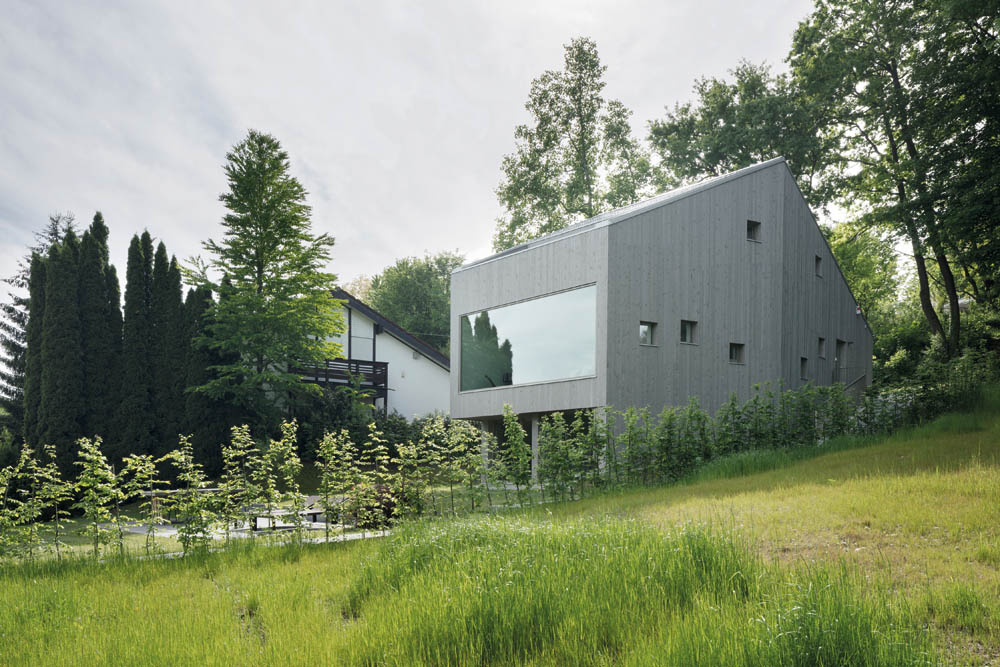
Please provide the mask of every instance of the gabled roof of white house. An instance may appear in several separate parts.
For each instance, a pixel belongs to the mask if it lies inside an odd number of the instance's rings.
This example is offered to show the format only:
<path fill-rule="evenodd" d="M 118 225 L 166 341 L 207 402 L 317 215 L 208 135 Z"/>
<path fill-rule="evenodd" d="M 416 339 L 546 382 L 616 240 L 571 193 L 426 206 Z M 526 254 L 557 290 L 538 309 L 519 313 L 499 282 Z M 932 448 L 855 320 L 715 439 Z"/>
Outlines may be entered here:
<path fill-rule="evenodd" d="M 565 238 L 617 223 L 658 207 L 686 198 L 763 169 L 786 162 L 784 157 L 777 157 L 720 176 L 707 179 L 669 191 L 627 206 L 607 211 L 580 222 L 571 224 L 567 227 L 487 257 L 464 264 L 453 271 L 455 273 L 507 256 L 550 243 Z"/>
<path fill-rule="evenodd" d="M 349 293 L 342 289 L 338 288 L 332 291 L 332 297 L 346 301 L 347 307 L 366 316 L 395 338 L 440 366 L 446 370 L 450 371 L 450 359 L 431 345 L 407 331 Z"/>

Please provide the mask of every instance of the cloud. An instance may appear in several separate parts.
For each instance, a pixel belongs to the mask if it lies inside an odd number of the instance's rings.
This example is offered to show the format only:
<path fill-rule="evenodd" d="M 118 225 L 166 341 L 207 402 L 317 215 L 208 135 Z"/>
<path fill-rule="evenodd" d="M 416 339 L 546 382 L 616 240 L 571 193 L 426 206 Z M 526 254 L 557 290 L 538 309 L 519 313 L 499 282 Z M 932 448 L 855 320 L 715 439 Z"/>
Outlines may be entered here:
<path fill-rule="evenodd" d="M 181 258 L 200 252 L 200 240 L 220 234 L 224 153 L 252 127 L 276 135 L 290 154 L 293 172 L 309 191 L 315 228 L 337 237 L 333 270 L 345 278 L 376 273 L 399 257 L 454 248 L 474 256 L 487 250 L 499 210 L 494 194 L 502 156 L 513 148 L 513 126 L 525 120 L 524 104 L 531 79 L 544 70 L 561 67 L 562 45 L 577 34 L 593 36 L 608 69 L 606 93 L 632 107 L 637 132 L 672 103 L 687 99 L 696 76 L 722 75 L 741 58 L 780 64 L 796 22 L 809 12 L 808 1 L 735 4 L 709 1 L 606 3 L 554 2 L 328 3 L 100 2 L 94 3 L 8 2 L 0 22 L 0 166 L 0 275 L 10 274 L 32 236 L 51 212 L 72 210 L 83 225 L 100 209 L 111 227 L 112 257 L 122 276 L 129 236 L 147 228 Z"/>

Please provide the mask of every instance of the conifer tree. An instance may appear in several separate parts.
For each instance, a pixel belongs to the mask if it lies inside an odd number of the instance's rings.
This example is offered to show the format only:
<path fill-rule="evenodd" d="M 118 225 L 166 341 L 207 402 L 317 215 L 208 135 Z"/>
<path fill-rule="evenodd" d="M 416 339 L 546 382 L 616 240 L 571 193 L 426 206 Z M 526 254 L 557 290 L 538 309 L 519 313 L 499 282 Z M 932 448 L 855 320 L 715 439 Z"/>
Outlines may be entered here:
<path fill-rule="evenodd" d="M 207 474 L 216 475 L 222 471 L 223 464 L 221 444 L 226 442 L 231 428 L 246 422 L 233 403 L 221 398 L 214 398 L 202 392 L 186 391 L 183 396 L 182 432 L 192 434 L 191 439 L 196 459 L 204 465 Z M 207 328 L 211 321 L 213 300 L 211 291 L 203 286 L 189 291 L 184 306 L 186 352 L 184 387 L 197 387 L 206 384 L 214 375 L 212 367 L 222 363 L 222 356 L 208 344 L 203 343 Z"/>
<path fill-rule="evenodd" d="M 119 411 L 119 440 L 112 459 L 118 460 L 131 453 L 152 453 L 156 451 L 156 441 L 154 436 L 151 391 L 151 379 L 149 370 L 150 338 L 150 300 L 152 243 L 148 231 L 141 236 L 133 236 L 129 247 L 126 280 L 122 352 L 122 389 Z"/>
<path fill-rule="evenodd" d="M 0 425 L 6 426 L 15 437 L 23 437 L 25 431 L 24 422 L 25 399 L 24 394 L 27 370 L 27 328 L 30 306 L 30 277 L 32 257 L 37 254 L 44 259 L 51 245 L 59 241 L 62 231 L 72 226 L 72 215 L 55 214 L 49 217 L 49 221 L 44 231 L 35 233 L 35 242 L 28 254 L 18 264 L 18 272 L 3 281 L 15 291 L 7 293 L 10 300 L 0 305 L 0 348 L 3 354 L 3 362 L 0 367 Z M 37 418 L 37 404 L 34 412 Z"/>
<path fill-rule="evenodd" d="M 82 353 L 83 357 L 85 410 L 82 421 L 83 434 L 90 437 L 98 434 L 105 438 L 112 437 L 114 413 L 121 381 L 118 371 L 121 332 L 119 304 L 111 302 L 118 299 L 117 278 L 109 279 L 108 249 L 107 245 L 108 229 L 99 211 L 94 217 L 91 227 L 83 234 L 80 254 L 79 299 Z"/>
<path fill-rule="evenodd" d="M 46 265 L 45 260 L 37 253 L 32 253 L 29 277 L 29 315 L 26 326 L 26 348 L 25 361 L 23 437 L 25 442 L 33 445 L 40 441 L 40 436 L 38 416 L 41 397 L 41 347 L 43 336 L 43 326 L 45 301 Z"/>
<path fill-rule="evenodd" d="M 40 443 L 49 443 L 55 446 L 60 468 L 65 474 L 71 474 L 75 451 L 74 443 L 81 432 L 81 420 L 85 412 L 84 393 L 84 379 L 80 324 L 78 277 L 80 245 L 74 231 L 68 230 L 62 243 L 51 246 L 46 268 L 45 299 L 41 352 L 41 386 L 38 416 Z"/>
<path fill-rule="evenodd" d="M 183 311 L 181 281 L 176 259 L 168 260 L 165 246 L 161 241 L 157 246 L 152 271 L 150 298 L 151 332 L 149 353 L 152 403 L 155 417 L 155 435 L 159 442 L 159 453 L 164 453 L 172 447 L 180 430 L 183 417 L 182 392 L 183 375 L 185 371 L 183 338 L 184 334 Z"/>

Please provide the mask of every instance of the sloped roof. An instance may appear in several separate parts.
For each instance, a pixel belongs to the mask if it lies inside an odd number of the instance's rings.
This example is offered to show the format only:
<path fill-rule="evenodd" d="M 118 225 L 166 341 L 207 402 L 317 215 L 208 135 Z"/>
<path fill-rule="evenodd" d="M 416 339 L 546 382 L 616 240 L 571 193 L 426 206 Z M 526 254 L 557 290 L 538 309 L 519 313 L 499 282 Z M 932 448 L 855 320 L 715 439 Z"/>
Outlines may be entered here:
<path fill-rule="evenodd" d="M 407 331 L 349 293 L 343 289 L 337 288 L 332 291 L 332 297 L 346 301 L 347 307 L 364 315 L 380 326 L 383 330 L 445 369 L 450 371 L 450 359 L 425 341 Z"/>
<path fill-rule="evenodd" d="M 455 273 L 507 256 L 550 243 L 568 237 L 617 223 L 656 208 L 702 192 L 763 169 L 786 162 L 784 157 L 777 157 L 720 176 L 707 179 L 669 191 L 630 205 L 601 213 L 591 218 L 572 224 L 567 227 L 487 257 L 464 264 L 453 271 Z"/>

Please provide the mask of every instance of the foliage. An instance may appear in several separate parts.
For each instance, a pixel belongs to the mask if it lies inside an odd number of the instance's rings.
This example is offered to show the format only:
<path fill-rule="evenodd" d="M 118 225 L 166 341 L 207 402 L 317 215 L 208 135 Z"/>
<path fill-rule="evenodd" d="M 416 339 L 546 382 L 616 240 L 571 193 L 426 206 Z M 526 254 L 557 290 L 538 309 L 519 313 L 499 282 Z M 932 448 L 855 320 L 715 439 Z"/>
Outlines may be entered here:
<path fill-rule="evenodd" d="M 320 442 L 317 451 L 317 464 L 320 470 L 320 478 L 319 495 L 325 518 L 325 535 L 329 542 L 331 517 L 341 515 L 347 494 L 360 482 L 361 473 L 358 467 L 359 458 L 355 445 L 346 429 L 342 429 L 337 433 L 327 433 Z M 405 497 L 406 493 L 400 494 Z"/>
<path fill-rule="evenodd" d="M 156 249 L 150 283 L 150 358 L 151 396 L 154 410 L 152 414 L 155 420 L 155 433 L 158 443 L 156 455 L 162 455 L 173 446 L 184 419 L 184 392 L 187 369 L 185 363 L 189 346 L 188 333 L 184 315 L 181 276 L 175 256 L 168 260 L 166 246 L 160 241 Z"/>
<path fill-rule="evenodd" d="M 427 341 L 444 354 L 449 354 L 450 323 L 450 273 L 464 263 L 464 255 L 446 251 L 433 255 L 427 255 L 423 258 L 409 257 L 400 259 L 371 279 L 367 302 L 381 314 L 411 333 Z"/>
<path fill-rule="evenodd" d="M 653 120 L 649 126 L 649 141 L 660 162 L 659 185 L 671 188 L 678 183 L 719 175 L 779 156 L 784 156 L 807 200 L 814 205 L 824 205 L 830 197 L 829 188 L 822 176 L 831 169 L 832 152 L 837 146 L 837 134 L 817 127 L 817 111 L 813 102 L 804 95 L 793 78 L 784 74 L 772 75 L 767 64 L 757 65 L 744 61 L 731 71 L 732 82 L 714 78 L 700 78 L 695 83 L 696 102 L 675 105 L 662 120 Z"/>
<path fill-rule="evenodd" d="M 525 433 L 516 414 L 510 405 L 505 404 L 503 410 L 504 439 L 503 440 L 505 448 L 504 466 L 509 480 L 514 484 L 517 492 L 519 504 L 524 505 L 522 490 L 530 484 L 532 475 L 531 465 L 532 453 Z"/>
<path fill-rule="evenodd" d="M 222 446 L 222 470 L 218 516 L 223 526 L 228 543 L 232 529 L 248 525 L 253 518 L 250 514 L 252 505 L 260 495 L 253 472 L 253 466 L 259 455 L 248 426 L 232 426 L 230 444 Z"/>
<path fill-rule="evenodd" d="M 0 305 L 0 348 L 3 354 L 3 362 L 0 366 L 0 427 L 6 428 L 16 438 L 23 438 L 24 431 L 25 401 L 24 391 L 27 378 L 27 335 L 30 305 L 31 276 L 33 256 L 45 257 L 51 245 L 59 240 L 73 223 L 72 215 L 55 214 L 50 216 L 44 231 L 35 233 L 35 241 L 27 256 L 20 260 L 16 274 L 2 280 L 14 291 L 8 292 L 9 300 Z M 44 276 L 36 275 L 35 283 L 44 286 Z M 40 371 L 35 363 L 35 383 L 40 382 Z M 33 414 L 37 420 L 37 386 Z M 38 318 L 37 327 L 41 327 L 41 318 Z M 0 465 L 8 465 L 1 460 Z M 40 353 L 40 347 L 35 350 Z"/>
<path fill-rule="evenodd" d="M 303 536 L 303 528 L 304 497 L 300 492 L 298 480 L 302 468 L 302 464 L 297 451 L 297 425 L 294 421 L 281 423 L 281 438 L 277 440 L 272 440 L 268 449 L 268 455 L 274 458 L 274 467 L 281 485 L 282 491 L 280 502 L 287 507 L 288 512 L 287 516 L 293 528 L 295 540 L 301 543 Z"/>
<path fill-rule="evenodd" d="M 526 106 L 532 123 L 515 127 L 515 151 L 504 157 L 502 165 L 503 178 L 496 192 L 505 213 L 499 220 L 493 242 L 494 250 L 500 251 L 564 227 L 572 222 L 594 216 L 606 208 L 632 203 L 646 195 L 651 177 L 650 163 L 643 147 L 632 138 L 629 125 L 630 112 L 618 100 L 607 101 L 602 95 L 606 67 L 600 63 L 596 43 L 580 36 L 564 46 L 564 69 L 557 71 L 549 70 L 533 80 Z"/>
<path fill-rule="evenodd" d="M 101 449 L 101 440 L 99 436 L 92 440 L 88 438 L 78 439 L 78 458 L 75 464 L 81 468 L 76 484 L 78 500 L 72 507 L 81 511 L 86 522 L 83 532 L 92 542 L 92 555 L 95 560 L 100 556 L 100 544 L 108 542 L 108 529 L 103 525 L 112 519 L 112 508 L 116 505 L 118 492 L 115 473 Z"/>
<path fill-rule="evenodd" d="M 231 281 L 217 303 L 200 342 L 225 357 L 204 384 L 192 389 L 216 398 L 232 397 L 268 430 L 277 428 L 277 405 L 288 405 L 300 395 L 313 389 L 294 372 L 295 366 L 320 362 L 343 355 L 339 345 L 329 340 L 344 329 L 343 317 L 330 295 L 336 277 L 326 270 L 334 240 L 325 234 L 315 235 L 310 230 L 310 207 L 305 203 L 306 191 L 289 172 L 289 157 L 274 137 L 253 130 L 227 154 L 225 170 L 229 189 L 219 197 L 228 211 L 223 219 L 224 236 L 221 241 L 209 240 L 202 245 L 211 256 L 206 265 L 200 261 L 189 272 L 189 280 L 218 292 L 220 285 L 208 276 L 209 268 Z"/>
<path fill-rule="evenodd" d="M 122 353 L 122 397 L 118 415 L 119 435 L 115 444 L 116 459 L 121 458 L 127 453 L 156 453 L 158 448 L 153 416 L 153 378 L 150 366 L 152 337 L 152 307 L 151 300 L 153 249 L 151 235 L 146 231 L 140 236 L 134 234 L 129 245 L 126 275 Z"/>
<path fill-rule="evenodd" d="M 91 226 L 84 232 L 80 246 L 79 277 L 79 298 L 80 334 L 83 369 L 83 398 L 85 402 L 80 420 L 81 433 L 89 437 L 100 434 L 107 439 L 117 432 L 115 420 L 122 382 L 121 373 L 122 320 L 119 285 L 114 267 L 110 265 L 108 243 L 109 231 L 100 212 L 94 216 Z"/>
<path fill-rule="evenodd" d="M 212 530 L 217 521 L 213 498 L 203 490 L 210 486 L 201 465 L 194 460 L 192 445 L 188 437 L 181 435 L 179 441 L 179 447 L 166 455 L 163 459 L 173 463 L 177 471 L 177 480 L 180 486 L 175 495 L 170 498 L 170 504 L 179 522 L 177 531 L 184 553 L 205 549 L 212 539 Z"/>
<path fill-rule="evenodd" d="M 69 230 L 61 243 L 50 246 L 46 269 L 45 304 L 42 332 L 40 361 L 41 369 L 40 396 L 38 411 L 38 442 L 28 443 L 38 447 L 43 442 L 55 445 L 60 467 L 67 474 L 72 472 L 73 444 L 81 431 L 81 418 L 85 412 L 78 279 L 80 243 L 73 230 Z"/>

